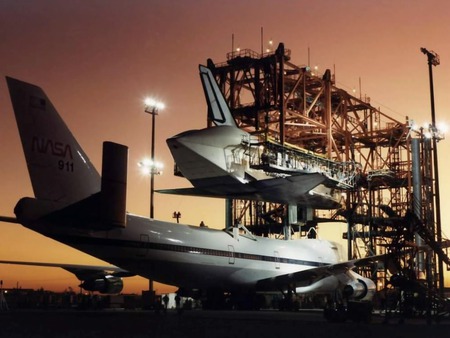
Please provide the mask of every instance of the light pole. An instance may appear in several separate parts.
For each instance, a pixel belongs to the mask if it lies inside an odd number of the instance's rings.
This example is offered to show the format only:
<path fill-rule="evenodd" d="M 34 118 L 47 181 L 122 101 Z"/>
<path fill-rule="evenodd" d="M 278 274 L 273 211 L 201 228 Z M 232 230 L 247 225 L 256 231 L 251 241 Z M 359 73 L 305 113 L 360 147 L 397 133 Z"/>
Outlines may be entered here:
<path fill-rule="evenodd" d="M 435 199 L 436 231 L 436 238 L 439 245 L 442 241 L 441 219 L 440 212 L 440 201 L 439 178 L 438 164 L 437 143 L 437 137 L 433 134 L 432 140 L 433 152 L 434 178 L 435 180 Z M 434 132 L 436 129 L 436 124 L 435 109 L 433 77 L 432 66 L 436 66 L 440 64 L 440 59 L 438 54 L 433 51 L 430 51 L 425 48 L 420 48 L 421 52 L 427 56 L 429 75 L 430 94 L 432 123 L 431 128 Z M 440 296 L 444 294 L 444 277 L 443 260 L 439 255 L 438 260 L 438 267 L 439 289 Z"/>
<path fill-rule="evenodd" d="M 163 167 L 162 163 L 156 161 L 152 161 L 152 160 L 148 158 L 144 158 L 142 161 L 138 162 L 138 165 L 141 169 L 143 174 L 147 176 L 150 176 L 151 180 L 150 189 L 150 218 L 154 218 L 154 213 L 153 209 L 154 203 L 154 176 L 157 175 L 161 175 Z"/>
<path fill-rule="evenodd" d="M 145 108 L 144 109 L 145 112 L 152 115 L 151 147 L 151 159 L 145 159 L 137 164 L 143 169 L 145 174 L 150 175 L 150 219 L 154 219 L 154 176 L 161 174 L 162 165 L 156 162 L 155 161 L 155 118 L 157 114 L 158 116 L 158 111 L 164 109 L 164 104 L 160 102 L 154 100 L 150 98 L 146 98 L 144 101 Z M 154 296 L 154 291 L 153 280 L 149 279 L 149 290 L 153 298 Z"/>
<path fill-rule="evenodd" d="M 158 116 L 158 111 L 164 109 L 164 104 L 149 98 L 144 100 L 145 106 L 145 112 L 152 115 L 152 120 L 151 143 L 151 148 L 150 171 L 150 178 L 151 176 L 150 183 L 150 218 L 153 219 L 154 217 L 154 178 L 155 174 L 160 174 L 156 165 L 155 160 L 155 118 L 157 114 Z"/>

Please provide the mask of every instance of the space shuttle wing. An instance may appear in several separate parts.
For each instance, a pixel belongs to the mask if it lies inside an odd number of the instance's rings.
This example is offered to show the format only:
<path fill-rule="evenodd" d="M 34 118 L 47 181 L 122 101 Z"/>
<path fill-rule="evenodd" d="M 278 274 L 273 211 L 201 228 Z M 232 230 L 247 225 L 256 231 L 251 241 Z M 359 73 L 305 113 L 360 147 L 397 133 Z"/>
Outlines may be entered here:
<path fill-rule="evenodd" d="M 244 191 L 231 191 L 229 187 L 217 186 L 213 188 L 200 188 L 194 187 L 186 188 L 164 189 L 157 190 L 158 193 L 170 194 L 186 196 L 193 196 L 206 197 L 221 198 L 244 199 L 255 199 L 257 191 L 253 189 L 249 192 L 248 189 Z M 239 190 L 239 188 L 235 189 Z"/>
<path fill-rule="evenodd" d="M 344 273 L 356 267 L 362 266 L 387 259 L 388 255 L 379 255 L 347 261 L 341 263 L 325 265 L 314 268 L 291 273 L 277 276 L 272 278 L 263 279 L 257 282 L 257 287 L 265 290 L 268 289 L 279 289 L 284 287 L 287 285 L 294 285 L 297 287 L 306 286 L 314 283 L 321 279 L 332 275 L 336 275 Z"/>
<path fill-rule="evenodd" d="M 161 189 L 157 190 L 158 193 L 184 195 L 210 197 L 233 198 L 241 198 L 256 199 L 261 194 L 265 194 L 266 191 L 271 194 L 275 193 L 283 195 L 282 192 L 286 192 L 295 191 L 296 194 L 303 194 L 326 180 L 325 176 L 318 174 L 310 174 L 306 175 L 298 175 L 282 178 L 276 178 L 254 181 L 245 184 L 243 183 L 233 183 L 208 185 L 203 187 L 175 188 L 173 189 Z"/>
<path fill-rule="evenodd" d="M 335 208 L 341 205 L 331 197 L 311 190 L 319 185 L 324 183 L 328 180 L 324 175 L 317 173 L 308 173 L 310 174 L 292 175 L 292 176 L 250 181 L 247 183 L 235 182 L 231 183 L 228 181 L 224 184 L 217 183 L 213 185 L 208 185 L 201 187 L 156 190 L 160 193 L 221 198 L 240 199 L 262 201 L 268 201 L 285 204 L 295 204 L 308 205 L 318 208 Z"/>
<path fill-rule="evenodd" d="M 295 191 L 295 194 L 304 194 L 323 182 L 327 181 L 327 179 L 324 175 L 317 173 L 310 173 L 306 174 L 300 174 L 288 176 L 286 177 L 274 178 L 256 181 L 249 183 L 257 190 L 270 190 L 275 189 L 277 193 L 284 191 L 287 193 L 291 193 Z"/>

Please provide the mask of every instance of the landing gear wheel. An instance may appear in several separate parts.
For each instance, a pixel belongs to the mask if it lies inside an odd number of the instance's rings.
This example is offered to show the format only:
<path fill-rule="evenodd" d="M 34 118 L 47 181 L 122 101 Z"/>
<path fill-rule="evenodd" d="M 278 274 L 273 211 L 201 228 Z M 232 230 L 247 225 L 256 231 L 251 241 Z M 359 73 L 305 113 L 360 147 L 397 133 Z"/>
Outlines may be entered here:
<path fill-rule="evenodd" d="M 332 322 L 345 322 L 347 318 L 347 312 L 346 308 L 342 305 L 338 305 L 335 307 L 329 307 L 324 309 L 324 316 L 327 321 Z"/>

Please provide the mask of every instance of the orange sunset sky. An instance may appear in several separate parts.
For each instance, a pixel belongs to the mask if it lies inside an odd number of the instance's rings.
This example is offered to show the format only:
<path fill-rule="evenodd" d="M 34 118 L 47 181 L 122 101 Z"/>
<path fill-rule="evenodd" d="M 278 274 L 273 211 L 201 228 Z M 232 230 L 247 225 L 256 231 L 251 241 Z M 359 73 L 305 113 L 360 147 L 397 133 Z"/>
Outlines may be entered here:
<path fill-rule="evenodd" d="M 337 86 L 370 97 L 373 105 L 398 120 L 405 121 L 407 115 L 420 124 L 431 121 L 427 60 L 420 47 L 435 50 L 440 56 L 442 64 L 433 69 L 437 120 L 450 123 L 450 19 L 450 1 L 388 0 L 345 0 L 337 1 L 271 0 L 221 1 L 199 0 L 76 0 L 70 1 L 48 0 L 2 0 L 0 4 L 0 171 L 0 215 L 13 216 L 13 208 L 21 197 L 33 195 L 4 76 L 10 76 L 39 85 L 43 88 L 96 167 L 100 170 L 102 141 L 109 140 L 129 146 L 128 194 L 127 209 L 134 214 L 149 215 L 149 178 L 141 175 L 136 164 L 150 152 L 151 117 L 143 111 L 143 97 L 151 95 L 165 102 L 167 108 L 156 117 L 156 158 L 165 164 L 164 175 L 155 178 L 156 189 L 190 186 L 186 180 L 172 176 L 173 161 L 165 142 L 167 138 L 185 130 L 203 128 L 206 124 L 206 106 L 198 73 L 198 65 L 211 57 L 215 63 L 225 61 L 227 52 L 231 51 L 233 33 L 235 47 L 252 49 L 259 52 L 261 48 L 260 29 L 264 29 L 263 46 L 271 39 L 276 47 L 280 41 L 292 51 L 291 62 L 300 65 L 308 63 L 308 46 L 311 64 L 320 70 L 335 69 Z M 39 235 L 17 224 L 0 223 L 0 259 L 85 264 L 103 264 L 98 260 Z M 202 220 L 211 227 L 224 228 L 224 201 L 215 199 L 169 196 L 155 194 L 155 218 L 172 222 L 172 212 L 181 211 L 181 223 L 198 225 Z M 56 268 L 16 267 L 0 264 L 0 275 L 5 287 L 43 288 L 60 291 L 70 287 L 76 289 L 78 282 L 72 274 Z M 442 225 L 445 233 L 450 234 L 448 203 L 450 197 L 448 171 L 450 163 L 450 141 L 444 140 L 439 145 L 442 212 Z M 147 281 L 138 277 L 125 280 L 124 292 L 139 292 L 147 287 Z M 162 285 L 156 285 L 157 291 L 166 291 Z"/>

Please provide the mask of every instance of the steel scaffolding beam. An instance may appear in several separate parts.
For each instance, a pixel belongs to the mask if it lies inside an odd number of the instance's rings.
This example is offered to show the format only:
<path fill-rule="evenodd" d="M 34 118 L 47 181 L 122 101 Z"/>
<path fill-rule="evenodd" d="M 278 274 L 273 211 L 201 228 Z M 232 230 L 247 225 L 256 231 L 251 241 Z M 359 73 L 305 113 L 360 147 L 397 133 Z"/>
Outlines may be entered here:
<path fill-rule="evenodd" d="M 444 240 L 436 223 L 436 171 L 433 154 L 439 138 L 433 122 L 432 141 L 426 137 L 426 129 L 415 130 L 407 117 L 404 122 L 395 119 L 371 105 L 369 97 L 356 97 L 336 86 L 334 75 L 327 69 L 322 75 L 304 65 L 298 66 L 291 62 L 291 52 L 282 44 L 273 52 L 259 54 L 249 49 L 227 53 L 227 62 L 216 64 L 208 59 L 208 66 L 215 76 L 238 126 L 261 140 L 261 144 L 275 144 L 278 149 L 297 147 L 329 160 L 344 163 L 359 163 L 352 168 L 357 172 L 354 184 L 350 187 L 341 186 L 342 191 L 341 208 L 334 210 L 316 210 L 270 203 L 240 200 L 232 201 L 230 212 L 233 218 L 258 235 L 290 238 L 288 231 L 296 232 L 305 237 L 314 237 L 318 222 L 337 220 L 347 222 L 349 230 L 342 236 L 348 240 L 348 259 L 389 252 L 401 255 L 396 264 L 401 278 L 418 283 L 418 291 L 427 285 L 429 305 L 443 287 L 443 278 L 439 261 L 450 262 L 445 250 L 450 246 L 450 241 Z M 417 202 L 413 194 L 412 137 L 420 144 L 418 169 L 422 178 L 414 182 L 424 200 Z M 388 286 L 386 276 L 393 273 L 386 265 L 384 271 L 372 266 L 367 268 L 366 275 L 381 282 L 383 289 Z M 417 253 L 420 257 L 420 263 L 415 262 Z"/>
<path fill-rule="evenodd" d="M 330 160 L 341 162 L 358 163 L 356 183 L 351 189 L 342 189 L 341 208 L 336 210 L 314 210 L 298 206 L 296 215 L 292 216 L 292 207 L 270 203 L 234 200 L 232 210 L 233 218 L 258 234 L 284 236 L 286 223 L 295 231 L 310 236 L 318 222 L 336 220 L 347 222 L 349 231 L 344 235 L 348 239 L 349 259 L 384 253 L 397 244 L 399 227 L 413 206 L 412 196 L 413 190 L 412 178 L 411 137 L 421 137 L 422 141 L 420 170 L 424 175 L 421 188 L 426 199 L 422 208 L 421 222 L 427 230 L 435 234 L 433 175 L 426 143 L 423 139 L 423 131 L 412 130 L 412 120 L 398 121 L 370 104 L 370 97 L 356 97 L 336 86 L 334 75 L 327 69 L 322 75 L 304 65 L 295 65 L 291 60 L 291 52 L 281 43 L 274 52 L 259 54 L 249 49 L 228 53 L 226 62 L 215 64 L 208 59 L 208 66 L 215 76 L 239 127 L 263 140 L 277 143 L 282 147 L 294 146 L 312 152 Z M 368 270 L 367 274 L 377 277 L 373 270 Z M 434 264 L 433 271 L 437 270 Z"/>
<path fill-rule="evenodd" d="M 384 188 L 392 190 L 392 195 L 400 209 L 402 204 L 408 203 L 408 192 L 401 192 L 402 188 L 408 187 L 409 173 L 405 166 L 408 159 L 402 159 L 403 150 L 407 145 L 408 126 L 406 122 L 400 122 L 383 113 L 370 104 L 370 98 L 357 98 L 335 85 L 334 77 L 328 69 L 322 74 L 317 74 L 306 66 L 297 66 L 290 61 L 290 51 L 280 44 L 275 52 L 260 54 L 250 50 L 228 53 L 227 62 L 214 65 L 210 59 L 207 65 L 213 70 L 220 87 L 224 93 L 234 117 L 239 127 L 255 135 L 261 135 L 267 139 L 273 139 L 282 145 L 289 144 L 320 154 L 330 159 L 343 162 L 352 161 L 361 163 L 361 174 L 358 188 L 353 191 L 347 191 L 344 208 L 349 210 L 352 205 L 360 205 L 359 209 L 368 208 L 370 193 L 375 201 L 384 199 L 381 192 Z M 327 212 L 329 218 L 337 218 L 337 214 Z M 376 210 L 372 210 L 375 216 Z"/>

